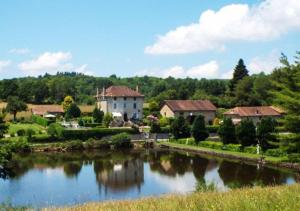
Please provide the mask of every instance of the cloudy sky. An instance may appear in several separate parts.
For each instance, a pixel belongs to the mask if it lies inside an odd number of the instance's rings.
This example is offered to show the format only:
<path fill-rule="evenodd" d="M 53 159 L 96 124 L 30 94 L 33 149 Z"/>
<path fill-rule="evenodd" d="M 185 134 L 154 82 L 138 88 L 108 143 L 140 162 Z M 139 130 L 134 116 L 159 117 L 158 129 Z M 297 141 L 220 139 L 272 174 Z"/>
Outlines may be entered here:
<path fill-rule="evenodd" d="M 244 59 L 251 73 L 257 73 L 263 71 L 268 73 L 275 67 L 279 65 L 278 59 L 282 51 L 291 59 L 300 48 L 300 0 L 220 0 L 216 1 L 206 0 L 130 0 L 126 1 L 116 0 L 1 0 L 0 5 L 0 79 L 24 76 L 38 76 L 46 72 L 54 74 L 58 71 L 75 71 L 97 76 L 107 76 L 114 74 L 121 76 L 150 75 L 163 77 L 222 78 L 230 78 L 234 67 L 240 57 Z"/>

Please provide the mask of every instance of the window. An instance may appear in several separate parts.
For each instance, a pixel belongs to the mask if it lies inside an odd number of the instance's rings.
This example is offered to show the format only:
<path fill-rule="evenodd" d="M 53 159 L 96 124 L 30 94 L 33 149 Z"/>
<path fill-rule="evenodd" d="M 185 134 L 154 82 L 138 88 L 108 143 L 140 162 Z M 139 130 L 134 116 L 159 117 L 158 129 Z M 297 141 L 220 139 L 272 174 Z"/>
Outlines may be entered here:
<path fill-rule="evenodd" d="M 124 97 L 124 101 L 128 100 L 127 99 L 127 97 Z"/>
<path fill-rule="evenodd" d="M 118 104 L 114 103 L 114 109 L 117 109 L 117 105 Z"/>
<path fill-rule="evenodd" d="M 137 104 L 135 102 L 133 105 L 134 110 L 135 109 L 137 108 Z"/>
<path fill-rule="evenodd" d="M 114 97 L 114 100 L 117 100 L 117 97 Z"/>
<path fill-rule="evenodd" d="M 134 97 L 134 101 L 136 101 L 136 97 Z"/>
<path fill-rule="evenodd" d="M 164 114 L 165 117 L 167 115 L 165 111 Z"/>
<path fill-rule="evenodd" d="M 124 103 L 124 108 L 126 108 L 126 103 Z"/>

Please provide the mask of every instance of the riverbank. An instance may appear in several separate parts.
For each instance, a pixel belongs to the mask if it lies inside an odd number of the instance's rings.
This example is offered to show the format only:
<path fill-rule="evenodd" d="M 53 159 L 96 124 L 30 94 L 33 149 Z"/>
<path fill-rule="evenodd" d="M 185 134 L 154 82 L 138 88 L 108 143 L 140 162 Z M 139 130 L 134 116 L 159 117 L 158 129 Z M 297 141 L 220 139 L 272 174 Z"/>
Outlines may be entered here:
<path fill-rule="evenodd" d="M 223 210 L 221 211 L 242 210 L 246 211 L 250 210 L 300 210 L 300 202 L 299 204 L 300 196 L 300 185 L 269 187 L 263 187 L 237 189 L 227 192 L 217 192 L 195 193 L 187 195 L 170 195 L 159 197 L 153 197 L 135 200 L 128 200 L 97 203 L 89 203 L 72 207 L 54 208 L 48 208 L 43 210 L 120 210 L 129 210 L 133 211 L 138 210 L 184 210 Z"/>
<path fill-rule="evenodd" d="M 199 154 L 203 154 L 216 156 L 218 157 L 231 159 L 243 161 L 248 162 L 257 163 L 261 162 L 261 155 L 253 154 L 242 152 L 237 152 L 227 151 L 196 146 L 187 145 L 168 142 L 162 142 L 164 143 L 159 143 L 157 144 L 159 147 L 184 151 Z M 264 156 L 264 161 L 263 159 L 264 164 L 265 164 L 277 167 L 293 169 L 294 170 L 300 171 L 300 164 L 298 163 L 292 163 L 286 162 L 281 158 L 268 156 Z"/>

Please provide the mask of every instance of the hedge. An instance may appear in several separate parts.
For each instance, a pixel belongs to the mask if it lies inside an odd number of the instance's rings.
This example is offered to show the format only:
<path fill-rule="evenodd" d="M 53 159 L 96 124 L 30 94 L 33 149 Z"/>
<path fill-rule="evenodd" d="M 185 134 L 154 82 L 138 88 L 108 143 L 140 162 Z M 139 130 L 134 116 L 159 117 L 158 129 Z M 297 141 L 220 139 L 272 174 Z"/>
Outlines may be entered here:
<path fill-rule="evenodd" d="M 90 138 L 94 138 L 99 139 L 105 136 L 114 135 L 121 133 L 136 134 L 137 132 L 135 129 L 131 128 L 94 128 L 92 129 L 81 129 L 77 130 L 65 129 L 62 133 L 62 138 L 65 140 L 75 140 L 77 139 L 82 140 L 86 140 Z"/>
<path fill-rule="evenodd" d="M 34 122 L 42 126 L 47 127 L 50 123 L 54 122 L 49 120 L 48 120 L 42 117 L 36 115 L 32 115 L 32 118 L 33 122 Z"/>
<path fill-rule="evenodd" d="M 217 133 L 218 131 L 220 126 L 218 125 L 206 125 L 206 128 L 209 133 Z"/>
<path fill-rule="evenodd" d="M 199 146 L 209 148 L 222 150 L 223 146 L 223 143 L 221 142 L 205 141 L 203 141 L 198 144 Z"/>
<path fill-rule="evenodd" d="M 99 127 L 97 128 L 101 127 L 104 128 L 104 125 L 101 123 L 84 123 L 84 126 L 87 127 L 93 127 L 91 128 Z"/>

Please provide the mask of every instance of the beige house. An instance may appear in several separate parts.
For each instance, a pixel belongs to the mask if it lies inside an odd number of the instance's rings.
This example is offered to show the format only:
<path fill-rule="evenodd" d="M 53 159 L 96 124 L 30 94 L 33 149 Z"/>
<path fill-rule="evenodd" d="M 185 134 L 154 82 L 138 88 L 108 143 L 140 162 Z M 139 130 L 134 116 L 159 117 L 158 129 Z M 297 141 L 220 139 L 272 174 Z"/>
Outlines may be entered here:
<path fill-rule="evenodd" d="M 172 117 L 177 117 L 181 115 L 188 119 L 192 122 L 194 118 L 198 115 L 203 115 L 205 118 L 206 123 L 211 124 L 213 121 L 215 117 L 217 108 L 213 104 L 213 103 L 208 100 L 166 100 L 163 106 L 160 111 L 161 115 L 165 117 L 171 118 Z"/>
<path fill-rule="evenodd" d="M 236 124 L 240 123 L 242 119 L 247 119 L 247 118 L 252 120 L 254 124 L 257 124 L 263 117 L 267 117 L 278 118 L 282 117 L 283 113 L 283 111 L 278 108 L 271 106 L 257 106 L 255 107 L 237 107 L 233 108 L 228 111 L 224 113 L 224 116 L 232 119 L 234 123 L 235 124 Z"/>
<path fill-rule="evenodd" d="M 98 104 L 97 102 L 98 107 L 105 113 L 111 113 L 114 118 L 120 118 L 126 121 L 130 119 L 143 119 L 143 110 L 144 96 L 138 90 L 138 86 L 135 91 L 125 86 L 111 86 L 105 90 L 104 87 L 100 95 L 97 90 L 97 98 Z"/>

